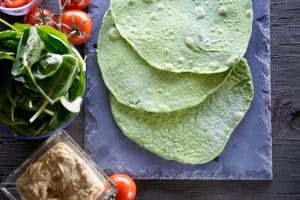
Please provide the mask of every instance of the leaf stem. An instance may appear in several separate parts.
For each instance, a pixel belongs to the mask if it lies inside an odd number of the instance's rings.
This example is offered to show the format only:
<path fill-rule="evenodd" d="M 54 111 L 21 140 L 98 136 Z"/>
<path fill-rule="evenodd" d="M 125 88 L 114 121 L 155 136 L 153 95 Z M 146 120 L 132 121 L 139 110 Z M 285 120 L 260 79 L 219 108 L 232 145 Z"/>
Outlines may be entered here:
<path fill-rule="evenodd" d="M 44 103 L 39 109 L 29 120 L 30 123 L 32 123 L 42 114 L 46 107 L 49 103 L 50 102 L 45 101 Z"/>
<path fill-rule="evenodd" d="M 48 109 L 44 109 L 44 112 L 51 116 L 54 116 L 56 114 L 54 112 Z"/>
<path fill-rule="evenodd" d="M 40 134 L 47 125 L 47 123 L 45 123 L 37 130 L 36 135 L 40 135 Z"/>
<path fill-rule="evenodd" d="M 14 118 L 15 112 L 15 105 L 11 105 L 11 121 L 14 122 L 15 122 L 15 116 Z"/>
<path fill-rule="evenodd" d="M 27 71 L 29 77 L 34 85 L 44 97 L 49 103 L 54 104 L 53 100 L 47 95 L 44 91 L 37 83 L 35 79 L 32 74 L 31 69 L 30 69 L 26 66 L 25 68 Z"/>
<path fill-rule="evenodd" d="M 13 27 L 13 25 L 9 23 L 1 18 L 0 17 L 0 22 L 11 28 L 13 30 L 18 31 L 14 28 L 16 27 Z"/>

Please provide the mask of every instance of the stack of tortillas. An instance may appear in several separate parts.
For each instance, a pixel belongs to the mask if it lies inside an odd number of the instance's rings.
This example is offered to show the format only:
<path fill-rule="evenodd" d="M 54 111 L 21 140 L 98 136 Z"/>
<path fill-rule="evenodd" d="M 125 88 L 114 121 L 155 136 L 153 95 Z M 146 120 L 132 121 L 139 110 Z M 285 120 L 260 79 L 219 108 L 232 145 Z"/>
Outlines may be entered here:
<path fill-rule="evenodd" d="M 235 127 L 239 124 L 249 107 L 253 97 L 253 89 L 250 71 L 247 63 L 243 56 L 246 51 L 251 32 L 252 22 L 252 9 L 251 0 L 111 0 L 110 8 L 105 15 L 98 43 L 98 60 L 104 81 L 111 94 L 111 107 L 114 118 L 124 135 L 142 147 L 166 159 L 191 164 L 200 164 L 205 163 L 213 159 L 221 153 Z"/>

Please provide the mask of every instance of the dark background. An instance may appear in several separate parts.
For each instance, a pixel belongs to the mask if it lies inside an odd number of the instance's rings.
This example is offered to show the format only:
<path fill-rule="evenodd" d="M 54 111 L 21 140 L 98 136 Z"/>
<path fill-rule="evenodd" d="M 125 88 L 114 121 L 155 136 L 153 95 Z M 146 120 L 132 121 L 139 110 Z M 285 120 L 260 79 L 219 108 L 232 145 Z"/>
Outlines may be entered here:
<path fill-rule="evenodd" d="M 194 200 L 274 200 L 300 200 L 300 0 L 271 0 L 271 51 L 272 59 L 271 63 L 272 81 L 272 126 L 273 130 L 272 134 L 273 138 L 273 181 L 145 181 L 137 181 L 138 191 L 138 195 L 137 199 L 148 200 L 162 199 L 167 200 L 187 199 Z M 32 142 L 18 141 L 0 136 L 0 182 L 40 145 L 42 141 L 36 142 Z M 83 123 L 84 117 L 82 113 L 77 119 L 67 130 L 76 140 L 79 144 L 83 144 Z M 47 1 L 48 7 L 53 7 L 56 0 Z M 14 21 L 17 19 L 8 17 L 1 14 L 0 17 Z M 0 192 L 0 200 L 6 200 L 4 195 Z"/>

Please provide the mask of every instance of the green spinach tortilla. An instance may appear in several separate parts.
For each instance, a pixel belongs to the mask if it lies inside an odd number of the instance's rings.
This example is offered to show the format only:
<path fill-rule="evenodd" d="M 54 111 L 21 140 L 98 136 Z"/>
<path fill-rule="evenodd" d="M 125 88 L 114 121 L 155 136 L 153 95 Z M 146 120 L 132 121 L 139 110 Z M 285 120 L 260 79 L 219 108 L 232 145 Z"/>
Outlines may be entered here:
<path fill-rule="evenodd" d="M 230 68 L 231 64 L 239 61 L 246 51 L 251 32 L 252 22 L 252 7 L 251 0 L 147 0 L 111 0 L 111 4 L 110 8 L 117 28 L 122 36 L 136 51 L 139 55 L 143 58 L 153 67 L 164 70 L 174 72 L 191 72 L 201 74 L 206 74 L 217 73 L 226 71 Z"/>
<path fill-rule="evenodd" d="M 208 162 L 218 156 L 223 150 L 231 134 L 246 113 L 251 103 L 253 96 L 253 88 L 251 76 L 248 65 L 245 60 L 241 60 L 232 70 L 230 75 L 223 85 L 213 93 L 207 97 L 207 99 L 197 106 L 179 111 L 167 113 L 149 113 L 132 109 L 119 103 L 112 95 L 111 98 L 111 105 L 114 118 L 124 135 L 142 147 L 168 160 L 174 160 L 181 163 L 194 164 L 200 164 Z"/>
<path fill-rule="evenodd" d="M 204 75 L 189 73 L 175 73 L 159 70 L 152 67 L 139 56 L 126 41 L 119 34 L 112 19 L 110 12 L 107 12 L 104 18 L 98 44 L 98 62 L 106 85 L 119 102 L 132 108 L 152 112 L 169 112 L 195 106 L 205 99 L 208 94 L 212 92 L 223 83 L 229 72 L 208 75 Z"/>

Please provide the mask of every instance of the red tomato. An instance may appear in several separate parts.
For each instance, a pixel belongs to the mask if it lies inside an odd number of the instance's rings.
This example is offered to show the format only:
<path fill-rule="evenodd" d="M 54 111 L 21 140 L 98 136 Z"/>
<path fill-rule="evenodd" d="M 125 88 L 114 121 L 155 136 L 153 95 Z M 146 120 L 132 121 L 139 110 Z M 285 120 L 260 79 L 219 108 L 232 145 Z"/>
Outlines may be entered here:
<path fill-rule="evenodd" d="M 121 174 L 115 174 L 111 176 L 110 177 L 110 178 L 117 188 L 117 192 L 116 199 L 119 200 L 134 200 L 136 195 L 136 185 L 134 181 L 129 176 Z"/>
<path fill-rule="evenodd" d="M 5 0 L 4 2 L 4 6 L 8 8 L 16 8 L 21 7 L 25 5 L 31 1 L 32 0 Z"/>
<path fill-rule="evenodd" d="M 89 5 L 90 1 L 91 0 L 61 0 L 61 4 L 63 5 L 67 2 L 65 1 L 68 1 L 65 8 L 68 9 L 78 9 L 82 10 L 86 8 Z"/>
<path fill-rule="evenodd" d="M 62 13 L 62 31 L 67 35 L 70 42 L 75 45 L 79 45 L 82 44 L 86 42 L 90 36 L 92 31 L 92 21 L 90 17 L 84 11 L 78 10 L 67 10 Z"/>
<path fill-rule="evenodd" d="M 25 23 L 33 25 L 37 24 L 42 25 L 46 25 L 51 26 L 55 28 L 56 28 L 56 19 L 53 13 L 49 10 L 48 9 L 35 7 L 36 8 L 31 9 L 27 15 L 26 15 L 24 19 L 24 23 Z"/>

